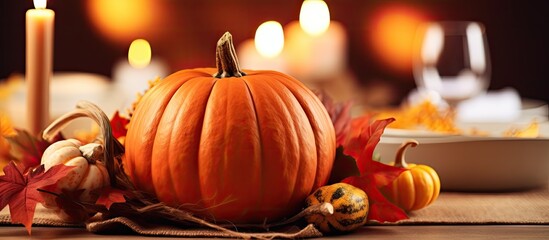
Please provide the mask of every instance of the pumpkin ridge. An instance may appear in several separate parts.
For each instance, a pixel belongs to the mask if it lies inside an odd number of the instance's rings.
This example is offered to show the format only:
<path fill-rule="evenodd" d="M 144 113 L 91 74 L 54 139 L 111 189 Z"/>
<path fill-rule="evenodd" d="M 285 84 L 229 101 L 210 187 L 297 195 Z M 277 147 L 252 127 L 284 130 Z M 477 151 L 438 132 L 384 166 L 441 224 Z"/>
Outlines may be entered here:
<path fill-rule="evenodd" d="M 171 81 L 170 79 L 185 72 L 194 72 L 194 70 L 182 70 L 184 71 L 177 72 L 165 78 L 160 84 L 143 96 L 141 104 L 137 106 L 134 114 L 139 114 L 142 110 L 146 114 L 148 114 L 149 105 L 157 101 L 155 97 L 161 93 L 163 93 L 162 99 L 166 102 L 156 109 L 159 113 L 157 115 L 158 119 L 153 122 L 157 122 L 164 114 L 166 106 L 172 99 L 177 90 L 193 78 L 193 76 Z M 135 181 L 137 185 L 143 185 L 146 190 L 149 191 L 154 192 L 154 186 L 152 186 L 152 175 L 150 171 L 153 161 L 152 162 L 153 147 L 151 147 L 149 152 L 147 152 L 147 156 L 135 156 L 136 153 L 132 151 L 132 155 L 129 155 L 127 158 L 125 171 L 129 171 L 129 174 L 133 181 Z M 150 159 L 148 163 L 149 174 L 148 181 L 143 182 L 136 165 L 138 166 L 143 163 L 137 162 L 137 160 Z M 135 118 L 130 121 L 130 125 L 128 129 L 133 129 L 132 125 L 137 125 L 138 133 L 133 133 L 133 131 L 128 131 L 128 135 L 132 134 L 143 134 L 142 128 L 143 122 L 140 118 Z M 149 145 L 154 143 L 158 128 L 152 128 L 153 133 L 150 134 Z M 129 140 L 126 145 L 136 144 L 132 142 L 133 138 L 132 136 L 125 138 Z M 145 144 L 148 142 L 140 142 L 140 144 Z M 166 91 L 162 91 L 161 89 L 167 89 Z M 172 93 L 172 89 L 176 89 Z M 173 87 L 174 84 L 178 87 Z M 147 105 L 146 108 L 142 106 Z M 150 127 L 147 126 L 145 129 Z"/>
<path fill-rule="evenodd" d="M 221 159 L 221 164 L 218 164 L 217 167 L 218 168 L 217 173 L 223 173 L 222 177 L 217 179 L 218 181 L 215 185 L 219 186 L 223 186 L 223 183 L 226 176 L 225 174 L 224 167 L 229 166 L 230 166 L 230 164 L 226 156 L 227 154 L 227 146 L 223 146 L 223 153 L 222 151 L 224 157 L 220 157 Z M 225 124 L 223 126 L 223 131 L 224 139 L 227 139 L 227 132 L 228 126 L 227 128 L 227 123 L 225 120 Z M 233 77 L 237 77 L 235 76 L 224 76 L 223 78 L 222 76 L 222 81 L 226 81 Z M 209 109 L 208 104 L 209 104 L 211 99 L 211 94 L 209 98 L 208 97 L 208 102 L 204 108 Z M 230 95 L 229 91 L 232 89 L 227 89 L 223 91 L 225 92 L 227 96 L 231 96 Z M 227 108 L 224 108 L 225 111 L 223 115 L 225 119 L 227 116 Z M 232 196 L 227 196 L 231 199 Z M 225 106 L 228 106 L 227 102 Z M 213 87 L 212 90 L 213 92 Z M 217 129 L 220 130 L 222 129 Z"/>
<path fill-rule="evenodd" d="M 282 208 L 290 204 L 289 188 L 291 183 L 295 182 L 295 175 L 293 181 L 289 181 L 284 175 L 283 171 L 292 171 L 295 169 L 287 166 L 291 163 L 278 158 L 288 156 L 289 151 L 286 146 L 291 143 L 281 136 L 287 136 L 289 132 L 287 130 L 288 126 L 284 125 L 291 115 L 287 114 L 286 104 L 280 101 L 280 96 L 268 82 L 266 77 L 253 76 L 250 74 L 246 76 L 250 91 L 256 107 L 257 120 L 260 127 L 259 132 L 263 134 L 261 144 L 263 156 L 262 172 L 264 188 L 264 193 L 261 197 L 261 202 L 264 204 L 258 213 L 268 213 L 272 212 L 274 208 Z M 261 218 L 253 221 L 262 222 Z M 289 209 L 284 211 L 288 213 Z M 292 174 L 291 176 L 298 174 Z M 274 167 L 277 169 L 270 168 Z M 275 186 L 280 185 L 280 187 Z"/>
<path fill-rule="evenodd" d="M 167 174 L 166 179 L 170 179 L 170 181 L 164 181 L 165 186 L 169 187 L 174 194 L 175 199 L 181 199 L 179 195 L 180 191 L 175 191 L 177 190 L 175 184 L 178 180 L 179 176 L 173 174 L 177 172 L 172 160 L 169 156 L 168 159 L 152 159 L 152 161 L 167 161 L 167 169 L 163 171 Z M 166 138 L 168 142 L 163 143 L 161 147 L 167 146 L 166 152 L 178 151 L 178 149 L 172 149 L 172 140 L 177 132 L 173 130 L 176 128 L 169 128 L 169 132 L 165 133 L 170 137 Z M 191 85 L 193 84 L 197 85 L 201 82 L 195 83 L 194 79 L 190 79 L 181 85 L 174 93 L 166 105 L 165 110 L 169 108 L 170 104 L 175 96 L 182 94 L 184 94 L 179 91 L 184 91 L 183 84 Z M 184 105 L 189 98 L 188 93 L 197 88 L 197 86 L 190 86 L 186 87 L 192 90 L 188 90 L 183 101 L 182 101 L 181 105 Z M 184 111 L 178 111 L 174 118 L 174 122 L 181 118 Z M 156 139 L 160 133 L 158 130 L 155 135 L 155 140 L 153 144 L 153 150 L 152 152 L 154 156 L 154 150 L 156 143 Z M 162 122 L 162 119 L 168 116 L 163 113 L 161 118 L 158 122 Z M 170 201 L 174 201 L 179 203 L 179 200 L 173 200 Z M 150 169 L 153 171 L 155 169 Z"/>
<path fill-rule="evenodd" d="M 197 143 L 197 148 L 200 148 L 201 139 L 204 126 L 204 122 L 206 113 L 206 110 L 204 110 L 200 118 L 197 122 L 200 123 L 200 132 L 196 135 L 198 135 Z M 205 99 L 206 104 L 204 108 L 204 109 L 207 109 L 209 101 L 210 101 L 213 90 L 220 79 L 216 78 L 213 78 L 213 82 L 212 82 L 207 95 L 204 99 Z M 200 182 L 201 177 L 200 174 L 199 167 L 200 169 L 200 151 L 196 151 L 196 155 L 192 159 L 197 162 L 195 162 L 196 168 L 198 168 L 194 171 L 197 173 L 197 181 Z M 203 201 L 204 197 L 202 193 L 202 185 L 199 182 L 197 192 L 201 196 L 199 200 Z M 191 204 L 195 204 L 199 206 L 204 204 L 205 203 L 196 202 Z M 212 76 L 207 76 L 208 78 Z"/>
<path fill-rule="evenodd" d="M 241 78 L 245 85 L 249 96 L 249 98 L 252 103 L 254 113 L 256 121 L 256 125 L 259 138 L 258 141 L 262 143 L 263 140 L 262 135 L 260 130 L 260 126 L 259 117 L 257 113 L 257 107 L 247 79 L 243 77 Z M 264 178 L 265 174 L 263 173 L 267 170 L 264 169 L 264 165 L 262 160 L 266 158 L 264 156 L 263 145 L 261 143 L 260 151 L 260 158 L 261 160 L 259 162 L 261 166 L 260 168 L 261 170 L 261 175 L 260 180 L 261 186 L 259 190 L 260 192 L 260 201 L 258 201 L 258 206 L 255 207 L 260 210 L 262 205 L 263 207 L 264 199 L 264 190 L 265 192 L 264 185 Z"/>
<path fill-rule="evenodd" d="M 154 150 L 156 143 L 160 144 L 158 150 L 168 153 L 167 159 L 156 158 L 151 161 L 161 161 L 153 164 L 163 167 L 165 165 L 166 169 L 161 170 L 168 175 L 164 177 L 161 186 L 168 187 L 171 189 L 170 194 L 171 198 L 170 201 L 178 204 L 185 204 L 200 205 L 200 202 L 185 202 L 181 199 L 189 199 L 181 194 L 188 194 L 190 190 L 186 191 L 178 191 L 181 180 L 180 171 L 180 166 L 173 165 L 180 161 L 195 161 L 194 165 L 198 168 L 198 152 L 193 156 L 186 156 L 189 158 L 176 160 L 170 153 L 181 151 L 177 147 L 177 142 L 172 139 L 178 139 L 177 135 L 181 134 L 181 130 L 176 130 L 176 128 L 167 128 L 170 130 L 162 133 L 162 136 L 169 136 L 163 139 L 167 142 L 157 142 L 156 139 L 161 132 L 157 131 L 153 147 L 153 156 L 156 151 Z M 179 98 L 184 97 L 182 101 L 178 103 L 177 107 L 185 105 L 192 105 L 192 101 L 197 99 L 197 91 L 202 88 L 208 88 L 206 96 L 203 97 L 204 101 L 208 100 L 212 90 L 217 80 L 215 79 L 206 86 L 203 81 L 202 77 L 185 80 L 186 88 L 181 84 L 174 93 L 170 99 L 164 110 L 173 112 L 174 98 Z M 180 125 L 177 121 L 186 121 L 184 114 L 188 112 L 178 109 L 173 117 L 173 125 Z M 203 124 L 204 114 L 197 116 L 197 125 L 196 129 L 201 129 Z M 193 196 L 201 196 L 200 189 L 196 188 Z M 164 117 L 168 118 L 167 114 L 163 113 L 159 125 Z M 164 200 L 169 200 L 165 198 L 165 191 L 162 195 Z M 197 139 L 200 139 L 201 135 L 199 131 Z M 197 168 L 196 171 L 196 177 L 199 178 Z M 170 119 L 166 119 L 168 122 Z"/>
<path fill-rule="evenodd" d="M 262 164 L 262 145 L 258 140 L 259 129 L 255 128 L 257 121 L 251 94 L 249 94 L 246 83 L 240 79 L 234 78 L 221 78 L 212 93 L 210 104 L 204 120 L 205 127 L 201 148 L 200 173 L 204 180 L 208 178 L 212 181 L 204 181 L 203 195 L 213 201 L 207 201 L 206 207 L 210 208 L 219 221 L 231 219 L 245 222 L 252 218 L 257 218 L 258 214 L 252 214 L 261 208 L 257 205 L 260 200 L 261 173 L 259 168 Z M 235 212 L 228 214 L 230 208 L 242 209 L 241 213 Z M 251 174 L 245 174 L 248 170 Z M 203 159 L 210 159 L 208 162 Z"/>
<path fill-rule="evenodd" d="M 319 160 L 315 134 L 309 116 L 298 98 L 288 85 L 292 81 L 288 76 L 280 74 L 274 74 L 274 77 L 264 80 L 273 90 L 278 97 L 283 100 L 285 108 L 292 117 L 290 118 L 292 125 L 293 134 L 290 135 L 295 137 L 294 141 L 298 144 L 296 149 L 298 160 L 296 175 L 292 191 L 289 199 L 289 203 L 299 204 L 303 196 L 299 194 L 309 195 L 313 190 L 315 183 L 314 179 L 308 183 L 305 179 L 310 179 L 309 175 L 316 175 L 318 167 L 318 158 Z M 310 169 L 310 165 L 314 165 L 314 173 L 305 170 Z M 305 135 L 309 135 L 312 140 L 301 136 Z M 308 192 L 303 192 L 303 188 L 308 189 Z M 282 93 L 287 94 L 287 96 L 283 96 Z M 315 151 L 311 155 L 310 151 Z M 301 188 L 297 188 L 297 186 L 302 186 Z"/>
<path fill-rule="evenodd" d="M 296 123 L 294 120 L 294 116 L 289 109 L 291 109 L 285 99 L 281 96 L 281 92 L 276 90 L 277 89 L 273 85 L 279 84 L 278 88 L 286 89 L 284 85 L 279 83 L 282 80 L 272 81 L 272 77 L 268 79 L 264 79 L 264 83 L 270 87 L 272 91 L 278 98 L 283 104 L 283 110 L 290 116 L 291 121 L 288 121 L 288 124 L 291 123 L 291 125 L 288 125 L 292 133 L 287 136 L 293 136 L 292 142 L 297 141 L 299 143 L 295 149 L 297 153 L 298 159 L 297 169 L 293 177 L 292 186 L 291 184 L 292 189 L 289 191 L 291 194 L 288 200 L 288 203 L 292 203 L 293 199 L 295 199 L 297 181 L 301 172 L 300 171 L 302 168 L 302 162 L 305 159 L 301 159 L 301 154 L 299 146 L 301 146 L 300 138 L 298 136 L 297 138 Z"/>
<path fill-rule="evenodd" d="M 314 181 L 314 185 L 311 191 L 312 192 L 325 184 L 329 177 L 329 175 L 325 177 L 325 181 L 319 180 L 319 177 L 322 177 L 321 171 L 322 166 L 318 163 L 322 163 L 321 156 L 323 153 L 320 148 L 319 139 L 323 136 L 319 134 L 319 131 L 325 131 L 319 127 L 317 123 L 313 122 L 314 118 L 315 119 L 320 122 L 322 121 L 320 114 L 317 116 L 312 112 L 313 104 L 309 104 L 302 98 L 296 96 L 303 96 L 298 94 L 297 95 L 297 91 L 307 92 L 310 96 L 314 96 L 314 99 L 317 99 L 319 106 L 323 105 L 309 89 L 298 80 L 289 78 L 282 74 L 278 72 L 273 72 L 273 73 L 285 78 L 291 79 L 292 83 L 301 88 L 302 89 L 297 89 L 288 85 L 287 82 L 282 82 L 289 90 L 297 100 L 305 113 L 312 129 L 314 134 L 315 148 L 317 151 L 317 168 Z M 327 115 L 328 115 L 325 109 L 320 109 Z M 333 126 L 330 119 L 328 126 Z M 333 152 L 333 157 L 335 157 L 335 149 Z M 326 166 L 331 169 L 333 166 Z M 333 137 L 335 143 L 335 134 Z M 331 172 L 331 170 L 327 173 Z"/>
<path fill-rule="evenodd" d="M 206 199 L 204 195 L 204 186 L 201 181 L 202 177 L 200 174 L 201 173 L 200 168 L 200 150 L 196 152 L 196 157 L 195 157 L 197 169 L 196 169 L 198 180 L 197 178 L 198 186 L 198 192 L 200 195 L 200 200 L 203 201 Z M 198 138 L 196 141 L 198 144 L 197 148 L 198 147 L 199 149 L 202 141 L 202 137 L 204 130 L 204 121 L 206 116 L 207 110 L 205 110 L 202 116 L 200 121 L 198 121 L 200 124 L 199 129 L 200 127 L 200 133 L 198 134 Z M 217 83 L 220 78 L 212 77 L 214 80 L 211 87 L 205 102 L 206 102 L 203 108 L 208 109 L 208 105 L 210 102 L 212 93 Z M 206 203 L 203 203 L 199 205 L 203 205 Z"/>
<path fill-rule="evenodd" d="M 289 77 L 281 75 L 277 76 L 277 77 L 277 81 L 274 81 L 272 77 L 266 81 L 269 85 L 270 83 L 272 88 L 274 84 L 279 85 L 281 89 L 283 89 L 288 92 L 291 97 L 297 104 L 301 108 L 293 110 L 296 113 L 303 114 L 307 120 L 311 134 L 313 134 L 313 140 L 315 143 L 311 146 L 316 152 L 316 140 L 314 136 L 314 131 L 310 125 L 310 121 L 309 117 L 305 111 L 303 107 L 295 95 L 288 87 L 285 83 Z M 296 176 L 293 187 L 291 196 L 289 200 L 291 202 L 295 201 L 300 198 L 297 194 L 300 192 L 295 190 L 296 185 L 304 185 L 304 183 L 297 184 L 299 180 L 309 178 L 303 176 L 305 167 L 304 165 L 310 164 L 305 160 L 307 159 L 302 159 L 303 154 L 302 149 L 298 147 L 297 150 L 299 158 L 298 170 L 296 172 Z M 291 117 L 293 127 L 292 129 L 294 132 L 293 136 L 298 136 L 298 133 L 302 133 L 305 131 L 297 130 L 301 127 L 299 122 L 296 122 L 296 118 Z M 305 139 L 301 137 L 296 137 L 299 146 L 306 146 Z M 293 109 L 295 105 L 289 102 L 284 101 L 286 109 Z M 282 97 L 280 91 L 273 91 L 282 99 L 288 99 Z M 315 153 L 315 160 L 318 159 L 318 155 Z M 314 180 L 310 187 L 312 189 L 314 184 Z M 308 195 L 310 192 L 305 193 Z M 316 170 L 315 173 L 316 176 Z"/>

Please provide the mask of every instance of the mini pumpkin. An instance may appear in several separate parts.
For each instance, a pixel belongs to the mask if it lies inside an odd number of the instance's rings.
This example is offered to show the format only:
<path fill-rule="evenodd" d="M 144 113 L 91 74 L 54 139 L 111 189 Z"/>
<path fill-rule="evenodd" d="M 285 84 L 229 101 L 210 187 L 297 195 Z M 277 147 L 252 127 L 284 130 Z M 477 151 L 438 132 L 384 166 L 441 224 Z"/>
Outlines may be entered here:
<path fill-rule="evenodd" d="M 58 191 L 78 202 L 94 204 L 98 198 L 100 190 L 105 187 L 110 185 L 110 178 L 108 169 L 105 162 L 106 156 L 104 142 L 112 139 L 111 129 L 109 124 L 109 120 L 99 108 L 91 103 L 82 102 L 77 105 L 81 108 L 66 114 L 55 121 L 44 130 L 43 137 L 45 139 L 51 141 L 66 124 L 73 119 L 78 117 L 87 116 L 98 122 L 102 130 L 101 135 L 104 139 L 98 138 L 94 143 L 82 144 L 79 140 L 73 139 L 63 140 L 55 142 L 48 147 L 44 152 L 42 156 L 41 162 L 47 170 L 54 166 L 61 164 L 68 166 L 73 166 L 69 173 L 58 181 L 56 185 Z M 66 209 L 59 205 L 55 195 L 43 191 L 42 195 L 45 201 L 45 207 L 55 210 L 59 217 L 67 221 L 72 221 L 81 222 L 94 213 L 84 209 Z"/>
<path fill-rule="evenodd" d="M 440 191 L 440 180 L 435 170 L 427 165 L 408 164 L 405 160 L 405 152 L 408 146 L 416 147 L 418 144 L 417 140 L 408 140 L 401 145 L 397 152 L 394 166 L 408 169 L 401 173 L 397 179 L 396 179 L 384 189 L 384 191 L 390 200 L 406 211 L 411 211 L 423 208 L 431 204 L 438 198 Z"/>
<path fill-rule="evenodd" d="M 103 146 L 97 143 L 91 143 L 84 145 L 79 141 L 74 139 L 70 139 L 56 142 L 49 146 L 45 151 L 42 157 L 42 162 L 46 170 L 56 165 L 61 164 L 68 166 L 74 166 L 68 174 L 57 182 L 57 187 L 64 192 L 73 192 L 82 190 L 77 200 L 82 202 L 91 203 L 95 203 L 98 197 L 97 191 L 109 185 L 110 180 L 106 167 L 101 161 L 103 157 Z M 45 197 L 46 207 L 58 209 L 54 196 L 50 195 Z M 68 216 L 63 218 L 68 219 Z"/>
<path fill-rule="evenodd" d="M 304 200 L 312 191 L 326 183 L 332 167 L 335 154 L 335 132 L 327 111 L 313 92 L 293 77 L 274 71 L 242 71 L 236 57 L 231 35 L 227 32 L 218 42 L 216 57 L 217 68 L 204 68 L 179 71 L 167 77 L 144 94 L 131 118 L 125 142 L 126 152 L 123 162 L 125 171 L 137 187 L 147 192 L 156 194 L 157 198 L 168 205 L 177 207 L 186 206 L 200 216 L 236 223 L 261 223 L 287 217 L 299 211 Z"/>
<path fill-rule="evenodd" d="M 322 187 L 318 189 L 306 199 L 306 206 L 310 206 L 326 202 L 332 204 L 334 211 L 334 213 L 330 215 L 314 214 L 306 216 L 306 221 L 313 224 L 325 233 L 332 233 L 352 231 L 364 225 L 367 221 L 367 217 L 369 210 L 369 206 L 368 197 L 364 191 L 349 184 L 343 183 L 337 183 L 332 185 Z"/>

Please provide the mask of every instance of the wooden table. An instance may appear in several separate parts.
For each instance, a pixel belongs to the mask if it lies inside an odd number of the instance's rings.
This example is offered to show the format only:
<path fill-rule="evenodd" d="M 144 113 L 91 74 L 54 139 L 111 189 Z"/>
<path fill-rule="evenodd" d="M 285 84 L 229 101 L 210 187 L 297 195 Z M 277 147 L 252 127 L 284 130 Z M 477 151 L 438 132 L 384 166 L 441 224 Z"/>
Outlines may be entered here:
<path fill-rule="evenodd" d="M 510 239 L 514 240 L 519 239 L 549 239 L 549 225 L 417 225 L 415 226 L 367 226 L 351 234 L 339 236 L 326 237 L 330 239 L 363 239 L 374 240 L 378 239 L 383 240 L 389 239 L 394 240 L 407 239 L 473 239 Z M 84 228 L 35 227 L 34 226 L 31 239 L 138 239 L 153 239 L 153 237 L 149 237 L 133 235 L 129 233 L 126 235 L 100 235 L 87 232 Z M 0 239 L 21 239 L 28 238 L 26 230 L 20 226 L 0 226 Z M 176 238 L 162 237 L 161 239 L 182 239 Z"/>

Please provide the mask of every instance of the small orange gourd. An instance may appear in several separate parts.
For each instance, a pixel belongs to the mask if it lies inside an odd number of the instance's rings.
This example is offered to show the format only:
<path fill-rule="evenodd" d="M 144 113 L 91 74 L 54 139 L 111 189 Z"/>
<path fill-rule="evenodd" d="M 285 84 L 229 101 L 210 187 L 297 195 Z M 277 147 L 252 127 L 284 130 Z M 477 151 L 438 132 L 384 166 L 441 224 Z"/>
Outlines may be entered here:
<path fill-rule="evenodd" d="M 217 68 L 206 68 L 183 70 L 170 75 L 146 92 L 136 107 L 129 125 L 125 141 L 126 153 L 123 159 L 124 170 L 139 189 L 156 195 L 159 200 L 171 206 L 186 207 L 201 216 L 234 223 L 261 223 L 287 217 L 299 211 L 306 197 L 313 191 L 327 182 L 335 156 L 335 132 L 327 111 L 313 92 L 293 77 L 274 71 L 241 70 L 236 57 L 231 35 L 227 32 L 218 42 L 216 56 Z"/>
<path fill-rule="evenodd" d="M 398 178 L 388 185 L 384 191 L 393 202 L 406 211 L 418 210 L 427 206 L 434 202 L 438 197 L 440 190 L 440 180 L 435 170 L 427 165 L 419 165 L 406 163 L 404 155 L 408 146 L 414 147 L 418 145 L 418 142 L 414 140 L 408 140 L 401 145 L 397 152 L 394 166 L 408 169 L 401 173 Z"/>

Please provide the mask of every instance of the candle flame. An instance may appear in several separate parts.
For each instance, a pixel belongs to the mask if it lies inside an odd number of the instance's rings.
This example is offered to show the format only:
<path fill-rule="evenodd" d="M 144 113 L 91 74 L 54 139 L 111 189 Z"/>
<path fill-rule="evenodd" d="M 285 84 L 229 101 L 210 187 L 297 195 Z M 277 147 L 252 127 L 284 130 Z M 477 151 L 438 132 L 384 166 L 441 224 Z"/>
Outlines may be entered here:
<path fill-rule="evenodd" d="M 255 46 L 260 55 L 269 58 L 273 58 L 277 56 L 282 52 L 284 45 L 284 36 L 283 29 L 280 23 L 273 21 L 267 21 L 259 26 L 256 31 L 255 38 Z"/>
<path fill-rule="evenodd" d="M 314 36 L 317 36 L 325 32 L 328 28 L 330 24 L 330 16 L 329 9 L 326 3 L 322 0 L 305 0 L 301 7 L 299 19 L 300 24 L 302 29 L 307 33 Z"/>
<path fill-rule="evenodd" d="M 131 66 L 135 68 L 143 68 L 149 65 L 149 64 L 151 60 L 151 47 L 148 41 L 147 41 L 143 39 L 135 39 L 131 44 L 129 48 L 128 55 L 128 60 Z"/>
<path fill-rule="evenodd" d="M 34 6 L 37 9 L 45 9 L 47 5 L 47 0 L 33 0 Z"/>

